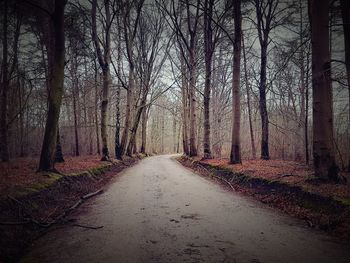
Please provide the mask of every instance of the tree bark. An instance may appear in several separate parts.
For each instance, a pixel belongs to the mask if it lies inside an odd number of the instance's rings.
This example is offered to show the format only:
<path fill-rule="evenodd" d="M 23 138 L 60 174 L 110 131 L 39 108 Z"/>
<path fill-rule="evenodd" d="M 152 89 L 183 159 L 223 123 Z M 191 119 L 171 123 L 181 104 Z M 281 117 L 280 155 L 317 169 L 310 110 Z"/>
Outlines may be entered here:
<path fill-rule="evenodd" d="M 60 139 L 60 136 L 59 129 L 58 127 L 57 132 L 56 147 L 55 158 L 55 162 L 57 163 L 61 163 L 65 161 L 63 155 Z"/>
<path fill-rule="evenodd" d="M 118 82 L 116 96 L 116 109 L 115 138 L 115 155 L 116 159 L 121 160 L 122 160 L 122 152 L 120 140 L 120 122 L 121 124 L 120 117 L 120 103 L 121 83 L 119 79 Z M 119 18 L 117 18 L 118 30 L 118 36 L 117 53 L 118 51 L 117 60 L 117 66 L 118 74 L 122 73 L 121 72 L 122 53 L 121 46 L 121 28 Z"/>
<path fill-rule="evenodd" d="M 144 154 L 146 153 L 146 149 L 147 131 L 147 110 L 145 108 L 142 112 L 142 128 L 141 141 L 141 145 L 140 152 Z"/>
<path fill-rule="evenodd" d="M 101 112 L 101 128 L 102 150 L 102 154 L 101 161 L 107 161 L 111 158 L 109 157 L 108 142 L 108 136 L 107 129 L 108 111 L 109 90 L 110 82 L 110 62 L 111 58 L 110 51 L 110 30 L 111 16 L 110 11 L 109 0 L 104 0 L 105 18 L 107 27 L 105 29 L 105 33 L 104 50 L 103 55 L 100 45 L 97 34 L 96 14 L 97 4 L 97 0 L 92 0 L 92 9 L 91 13 L 92 19 L 92 38 L 94 43 L 99 64 L 102 69 L 103 81 L 102 89 Z"/>
<path fill-rule="evenodd" d="M 330 58 L 329 37 L 329 0 L 325 0 L 317 1 L 311 0 L 311 18 L 311 32 L 312 54 L 312 80 L 313 102 L 313 161 L 316 176 L 321 179 L 325 179 L 338 180 L 338 168 L 335 161 L 334 150 L 333 119 L 333 114 L 331 80 L 330 72 L 331 68 Z"/>
<path fill-rule="evenodd" d="M 245 81 L 247 100 L 248 116 L 250 135 L 251 143 L 252 155 L 253 159 L 256 159 L 256 151 L 254 134 L 252 120 L 251 104 L 250 91 L 250 87 L 248 77 L 247 66 L 246 54 L 243 34 L 242 36 L 242 41 L 243 55 L 244 69 Z"/>
<path fill-rule="evenodd" d="M 41 153 L 39 167 L 38 171 L 46 171 L 54 169 L 55 152 L 56 146 L 58 123 L 63 92 L 64 73 L 65 47 L 64 22 L 64 10 L 66 1 L 55 0 L 55 8 L 53 14 L 51 15 L 49 35 L 50 39 L 50 44 L 48 48 L 48 57 L 52 57 L 49 60 L 49 81 L 50 87 L 48 99 L 48 112 L 46 121 L 44 138 Z"/>
<path fill-rule="evenodd" d="M 183 123 L 182 128 L 183 149 L 183 150 L 186 155 L 189 155 L 188 133 L 188 84 L 186 66 L 183 58 L 182 57 L 180 58 L 181 62 L 182 81 L 181 83 L 182 103 L 182 111 L 183 109 L 182 116 Z"/>
<path fill-rule="evenodd" d="M 7 106 L 8 89 L 9 85 L 8 74 L 8 41 L 7 37 L 8 31 L 8 2 L 4 0 L 3 21 L 3 45 L 2 49 L 3 53 L 2 62 L 2 77 L 0 109 L 0 155 L 2 161 L 5 162 L 9 161 L 8 141 Z"/>
<path fill-rule="evenodd" d="M 261 120 L 262 135 L 261 136 L 261 159 L 266 160 L 270 159 L 269 152 L 269 129 L 268 124 L 269 124 L 267 108 L 266 101 L 266 79 L 267 57 L 267 43 L 263 43 L 262 47 L 261 48 L 261 68 L 260 73 L 259 94 L 260 98 L 259 99 L 259 105 Z"/>
<path fill-rule="evenodd" d="M 129 131 L 130 122 L 131 114 L 131 110 L 133 99 L 134 81 L 133 65 L 129 65 L 129 77 L 127 95 L 126 107 L 125 116 L 124 127 L 122 135 L 121 144 L 121 150 L 123 156 L 124 154 L 128 143 Z"/>
<path fill-rule="evenodd" d="M 195 95 L 196 83 L 196 68 L 195 49 L 195 45 L 193 45 L 193 47 L 190 51 L 190 57 L 189 82 L 189 89 L 190 115 L 190 156 L 197 156 L 196 137 L 197 120 L 196 111 L 196 99 Z"/>
<path fill-rule="evenodd" d="M 343 25 L 344 37 L 345 57 L 346 72 L 347 74 L 348 91 L 349 95 L 348 98 L 349 108 L 348 106 L 349 112 L 349 122 L 350 120 L 350 2 L 347 0 L 341 0 L 341 6 Z M 348 171 L 350 171 L 350 155 L 349 153 L 348 166 Z M 349 143 L 349 149 L 350 147 L 350 141 Z"/>
<path fill-rule="evenodd" d="M 204 5 L 205 9 L 204 16 L 204 39 L 205 61 L 205 76 L 204 99 L 204 136 L 203 141 L 204 159 L 211 159 L 212 157 L 211 153 L 210 134 L 210 105 L 211 83 L 212 59 L 214 47 L 212 36 L 212 23 L 211 21 L 212 17 L 214 0 L 206 0 Z"/>
<path fill-rule="evenodd" d="M 78 81 L 77 76 L 77 62 L 76 55 L 75 55 L 73 59 L 72 66 L 72 80 L 73 78 L 72 85 L 73 107 L 74 126 L 75 146 L 75 156 L 79 156 L 80 155 L 79 148 L 79 143 L 78 124 L 77 104 L 78 103 L 77 101 L 79 97 Z M 77 53 L 75 51 L 74 54 L 76 54 Z"/>
<path fill-rule="evenodd" d="M 269 34 L 273 26 L 278 26 L 275 24 L 277 8 L 279 4 L 279 0 L 270 1 L 258 0 L 254 0 L 256 11 L 258 36 L 261 50 L 260 57 L 261 64 L 260 65 L 260 71 L 259 94 L 259 107 L 261 119 L 261 159 L 266 160 L 270 159 L 269 148 L 269 123 L 267 107 L 266 99 L 267 73 L 267 57 L 268 45 L 270 41 Z"/>
<path fill-rule="evenodd" d="M 240 140 L 240 71 L 241 49 L 241 40 L 242 36 L 241 21 L 241 4 L 240 0 L 233 0 L 234 16 L 235 27 L 234 36 L 234 47 L 233 68 L 232 91 L 232 102 L 233 120 L 231 149 L 230 160 L 231 163 L 241 163 Z"/>
<path fill-rule="evenodd" d="M 95 76 L 94 80 L 95 90 L 94 88 L 95 93 L 95 97 L 94 114 L 95 128 L 96 138 L 96 142 L 97 154 L 100 155 L 100 136 L 99 132 L 98 115 L 98 108 L 97 110 L 98 104 L 98 88 L 97 74 L 98 74 L 96 62 L 95 60 Z"/>

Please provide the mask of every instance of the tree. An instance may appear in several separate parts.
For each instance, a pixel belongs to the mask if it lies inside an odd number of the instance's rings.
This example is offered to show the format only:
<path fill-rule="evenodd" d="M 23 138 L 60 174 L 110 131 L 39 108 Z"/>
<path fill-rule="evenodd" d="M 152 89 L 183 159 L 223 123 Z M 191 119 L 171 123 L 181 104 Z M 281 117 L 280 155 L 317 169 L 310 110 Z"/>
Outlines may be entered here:
<path fill-rule="evenodd" d="M 8 30 L 8 1 L 4 1 L 4 8 L 3 13 L 4 11 L 3 26 L 3 36 L 2 43 L 3 41 L 2 54 L 2 70 L 1 89 L 0 106 L 1 104 L 0 113 L 0 155 L 2 161 L 5 162 L 9 161 L 8 143 L 7 118 L 7 97 L 9 84 L 8 75 L 8 42 L 7 38 Z"/>
<path fill-rule="evenodd" d="M 104 30 L 105 28 L 104 37 L 104 41 L 103 54 L 100 44 L 101 42 L 98 37 L 97 33 L 96 10 L 98 5 L 97 0 L 93 0 L 92 3 L 91 15 L 92 17 L 92 37 L 96 51 L 98 61 L 100 66 L 102 70 L 103 80 L 102 92 L 101 111 L 101 127 L 102 149 L 102 156 L 101 160 L 106 161 L 110 159 L 109 155 L 108 144 L 107 121 L 108 117 L 108 103 L 109 97 L 110 75 L 110 63 L 111 59 L 110 48 L 110 32 L 112 20 L 110 10 L 110 0 L 105 0 L 104 3 L 105 16 L 104 21 L 105 21 Z"/>
<path fill-rule="evenodd" d="M 349 121 L 350 119 L 350 2 L 345 0 L 340 0 L 341 6 L 343 25 L 344 36 L 345 56 L 345 60 L 347 80 L 349 95 Z M 350 156 L 349 154 L 348 167 L 349 172 L 350 170 Z"/>
<path fill-rule="evenodd" d="M 212 64 L 212 60 L 214 49 L 213 35 L 212 24 L 213 8 L 214 0 L 205 0 L 204 7 L 204 42 L 205 64 L 205 76 L 204 99 L 204 136 L 203 141 L 204 159 L 210 159 L 212 158 L 210 146 L 210 104 L 211 82 Z"/>
<path fill-rule="evenodd" d="M 309 12 L 311 24 L 312 63 L 312 73 L 313 113 L 313 162 L 316 176 L 321 179 L 339 180 L 338 169 L 335 161 L 334 150 L 333 117 L 331 78 L 330 48 L 329 43 L 329 0 L 321 0 L 319 1 L 309 0 Z"/>
<path fill-rule="evenodd" d="M 124 39 L 126 47 L 127 58 L 129 67 L 128 83 L 127 90 L 127 97 L 125 117 L 124 126 L 120 144 L 120 150 L 123 156 L 128 145 L 130 123 L 131 125 L 133 115 L 132 108 L 134 102 L 135 82 L 135 72 L 134 49 L 134 42 L 136 35 L 142 7 L 145 0 L 140 0 L 133 2 L 128 1 L 123 5 L 122 12 L 123 16 L 124 32 Z M 135 9 L 136 16 L 133 24 L 131 20 L 132 16 L 132 10 Z"/>
<path fill-rule="evenodd" d="M 273 0 L 254 0 L 254 5 L 255 5 L 257 21 L 256 24 L 258 32 L 258 37 L 261 50 L 260 55 L 260 68 L 259 91 L 259 105 L 261 120 L 261 159 L 267 160 L 270 159 L 269 148 L 269 123 L 267 107 L 266 101 L 267 79 L 267 58 L 268 46 L 270 42 L 269 35 L 272 29 L 277 26 L 275 15 L 279 4 L 279 0 L 271 1 Z"/>
<path fill-rule="evenodd" d="M 67 1 L 63 0 L 54 0 L 54 10 L 48 19 L 49 23 L 48 28 L 48 58 L 49 84 L 48 107 L 48 111 L 46 121 L 44 137 L 40 158 L 39 171 L 46 171 L 54 169 L 54 165 L 56 145 L 58 125 L 63 92 L 64 73 L 65 55 L 65 45 L 64 22 L 64 10 Z"/>
<path fill-rule="evenodd" d="M 251 102 L 251 97 L 250 93 L 251 87 L 248 78 L 247 65 L 247 61 L 245 47 L 243 33 L 242 35 L 242 40 L 243 56 L 244 76 L 246 89 L 247 103 L 248 116 L 250 135 L 251 147 L 252 151 L 252 155 L 253 159 L 256 159 L 256 154 L 255 139 L 253 129 L 252 117 Z"/>
<path fill-rule="evenodd" d="M 232 139 L 231 146 L 230 163 L 241 163 L 240 142 L 240 110 L 240 73 L 241 51 L 241 45 L 242 31 L 241 26 L 242 22 L 241 9 L 241 0 L 234 0 L 233 2 L 235 27 L 234 34 L 234 46 L 233 69 L 232 92 L 232 101 L 233 105 L 232 108 L 233 114 L 233 118 Z"/>
<path fill-rule="evenodd" d="M 171 21 L 169 24 L 174 31 L 178 42 L 181 55 L 187 67 L 188 75 L 188 93 L 187 91 L 188 98 L 189 124 L 188 122 L 189 130 L 189 156 L 197 156 L 197 148 L 196 144 L 197 140 L 197 133 L 196 129 L 197 127 L 196 92 L 197 70 L 197 45 L 199 30 L 198 31 L 201 14 L 200 13 L 200 1 L 198 0 L 193 4 L 188 0 L 178 3 L 178 9 L 175 5 L 175 0 L 171 0 L 171 10 L 168 10 L 166 6 L 161 7 L 164 9 Z M 183 19 L 183 13 L 185 13 L 185 17 Z"/>

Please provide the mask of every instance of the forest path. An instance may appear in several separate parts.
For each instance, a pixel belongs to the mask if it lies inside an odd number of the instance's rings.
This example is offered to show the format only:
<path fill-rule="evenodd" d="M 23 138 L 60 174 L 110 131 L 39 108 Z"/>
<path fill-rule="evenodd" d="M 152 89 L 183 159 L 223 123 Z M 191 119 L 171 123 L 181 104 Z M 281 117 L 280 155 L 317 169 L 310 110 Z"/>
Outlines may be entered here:
<path fill-rule="evenodd" d="M 170 155 L 147 157 L 136 165 L 123 171 L 102 195 L 86 202 L 73 216 L 78 219 L 78 224 L 104 227 L 97 230 L 68 226 L 58 229 L 47 234 L 35 243 L 31 252 L 23 258 L 21 262 L 169 262 L 299 262 L 350 262 L 350 249 L 336 242 L 322 233 L 309 229 L 298 221 L 283 215 L 251 199 L 225 190 L 221 187 L 195 174 L 172 159 Z"/>

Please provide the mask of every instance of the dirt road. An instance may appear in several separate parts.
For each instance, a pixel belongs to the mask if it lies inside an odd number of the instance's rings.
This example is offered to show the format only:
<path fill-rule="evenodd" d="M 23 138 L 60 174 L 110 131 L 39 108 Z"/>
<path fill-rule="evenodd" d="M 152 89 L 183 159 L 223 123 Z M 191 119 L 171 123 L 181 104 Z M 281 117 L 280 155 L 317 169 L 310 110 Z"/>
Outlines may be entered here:
<path fill-rule="evenodd" d="M 80 213 L 72 216 L 78 219 L 78 224 L 104 227 L 97 230 L 68 226 L 49 233 L 35 243 L 32 252 L 23 258 L 21 262 L 171 262 L 293 262 L 301 263 L 306 262 L 350 262 L 350 248 L 336 242 L 322 233 L 307 228 L 304 223 L 285 216 L 250 199 L 235 193 L 229 192 L 184 168 L 169 156 L 156 156 L 142 160 L 139 164 L 124 171 L 110 186 L 105 193 L 86 203 L 80 208 Z"/>

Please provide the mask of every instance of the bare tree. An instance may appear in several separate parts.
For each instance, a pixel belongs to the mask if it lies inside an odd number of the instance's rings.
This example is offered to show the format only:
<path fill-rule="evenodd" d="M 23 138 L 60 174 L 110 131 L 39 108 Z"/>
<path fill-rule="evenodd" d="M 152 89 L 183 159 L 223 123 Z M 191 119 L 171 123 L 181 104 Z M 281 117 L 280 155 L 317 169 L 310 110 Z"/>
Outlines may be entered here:
<path fill-rule="evenodd" d="M 234 43 L 233 72 L 232 89 L 233 117 L 232 140 L 231 146 L 230 163 L 241 163 L 240 140 L 240 110 L 240 73 L 241 51 L 241 45 L 242 31 L 241 27 L 242 22 L 241 7 L 241 2 L 242 1 L 238 0 L 233 1 L 234 15 L 235 28 L 234 32 Z"/>
<path fill-rule="evenodd" d="M 254 0 L 254 2 L 256 13 L 256 24 L 258 32 L 258 37 L 261 50 L 260 55 L 260 68 L 259 91 L 259 105 L 261 120 L 261 159 L 265 160 L 270 159 L 269 148 L 269 123 L 267 107 L 266 102 L 267 78 L 267 62 L 268 46 L 270 42 L 269 36 L 272 29 L 278 26 L 280 22 L 276 17 L 276 14 L 281 12 L 281 10 L 278 10 L 280 0 Z"/>
<path fill-rule="evenodd" d="M 140 15 L 144 0 L 140 0 L 133 3 L 129 1 L 123 4 L 122 11 L 123 16 L 124 32 L 124 39 L 126 47 L 127 58 L 129 67 L 129 71 L 127 91 L 127 97 L 125 118 L 124 127 L 121 139 L 120 152 L 121 150 L 122 155 L 124 154 L 128 145 L 129 134 L 130 124 L 132 120 L 132 107 L 134 102 L 135 82 L 135 74 L 134 41 L 136 36 Z M 134 8 L 136 13 L 135 16 L 133 24 L 132 22 L 132 16 Z"/>
<path fill-rule="evenodd" d="M 48 48 L 49 87 L 48 106 L 48 111 L 46 121 L 44 137 L 40 158 L 39 169 L 41 171 L 45 171 L 54 169 L 55 152 L 56 146 L 58 123 L 63 92 L 64 73 L 65 55 L 65 45 L 64 22 L 64 10 L 67 1 L 63 0 L 56 0 L 54 3 L 54 10 L 48 19 L 49 23 L 48 28 L 49 43 Z"/>
<path fill-rule="evenodd" d="M 214 49 L 212 22 L 213 10 L 214 0 L 205 0 L 204 7 L 204 42 L 205 64 L 205 76 L 204 99 L 204 135 L 203 142 L 204 158 L 208 159 L 212 158 L 211 152 L 210 141 L 210 104 L 211 82 L 212 60 Z"/>
<path fill-rule="evenodd" d="M 2 44 L 3 42 L 2 53 L 2 67 L 1 91 L 1 98 L 0 127 L 0 148 L 1 160 L 6 163 L 9 159 L 8 143 L 7 118 L 7 97 L 9 84 L 8 75 L 8 42 L 7 38 L 8 30 L 8 3 L 6 0 L 4 3 L 4 8 L 3 13 L 4 11 L 3 26 L 3 37 Z"/>
<path fill-rule="evenodd" d="M 349 122 L 350 120 L 350 2 L 345 0 L 340 0 L 341 6 L 343 25 L 344 36 L 345 56 L 345 61 L 347 76 L 347 80 L 349 95 Z M 350 170 L 350 156 L 349 154 L 348 167 L 349 172 Z M 349 142 L 349 146 L 350 148 L 350 144 Z"/>
<path fill-rule="evenodd" d="M 100 40 L 97 33 L 96 10 L 98 6 L 97 0 L 93 0 L 92 3 L 91 15 L 92 19 L 92 37 L 96 51 L 98 61 L 100 66 L 102 70 L 103 78 L 102 96 L 101 107 L 101 127 L 102 149 L 102 156 L 101 160 L 106 161 L 110 159 L 109 155 L 108 146 L 107 122 L 108 116 L 108 112 L 109 88 L 111 80 L 110 79 L 110 62 L 111 58 L 110 49 L 110 32 L 112 20 L 110 10 L 110 0 L 104 0 L 104 7 L 105 15 L 104 19 L 105 23 L 104 41 Z M 103 53 L 100 45 L 101 41 L 104 44 L 103 49 Z"/>
<path fill-rule="evenodd" d="M 331 78 L 331 72 L 329 37 L 329 0 L 323 0 L 319 1 L 309 0 L 309 12 L 311 23 L 312 62 L 312 81 L 313 103 L 313 160 L 316 177 L 323 179 L 339 180 L 338 169 L 335 161 L 334 150 L 333 117 Z"/>

